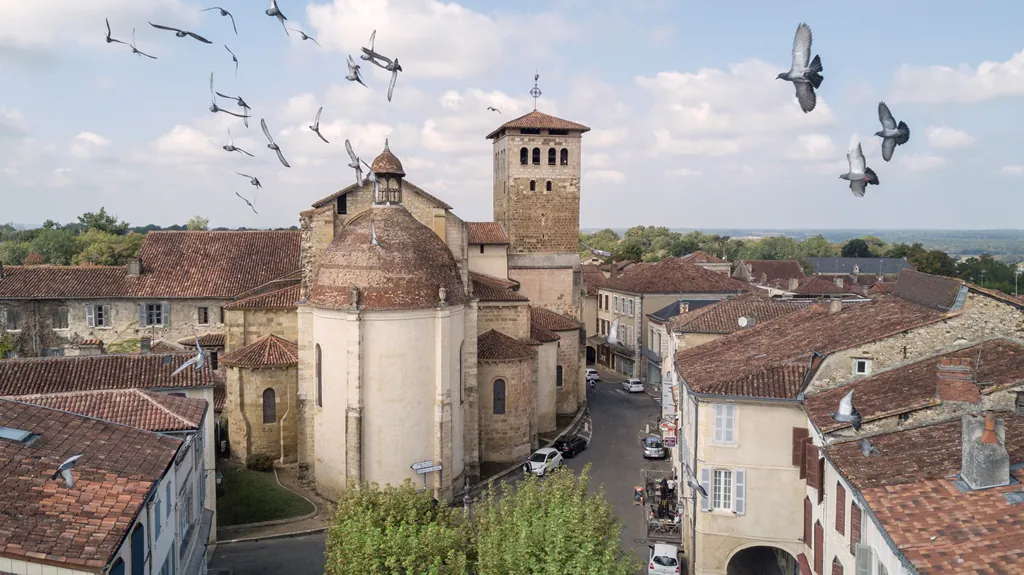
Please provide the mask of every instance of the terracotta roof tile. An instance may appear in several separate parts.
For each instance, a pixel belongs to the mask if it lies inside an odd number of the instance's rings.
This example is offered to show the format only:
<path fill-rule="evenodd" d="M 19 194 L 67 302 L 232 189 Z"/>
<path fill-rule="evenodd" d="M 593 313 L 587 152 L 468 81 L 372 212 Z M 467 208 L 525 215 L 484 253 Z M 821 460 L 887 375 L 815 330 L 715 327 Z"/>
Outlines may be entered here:
<path fill-rule="evenodd" d="M 372 194 L 372 184 L 368 183 L 361 186 L 357 186 L 352 184 L 336 192 L 317 201 L 313 205 L 314 208 L 320 208 L 335 200 L 338 197 L 360 189 L 368 194 Z M 403 193 L 413 192 L 420 195 L 438 207 L 447 210 L 452 210 L 453 207 L 425 191 L 421 188 L 409 182 L 408 178 L 402 180 Z"/>
<path fill-rule="evenodd" d="M 267 282 L 252 289 L 234 295 L 235 302 L 260 295 L 264 295 L 284 289 L 290 286 L 301 285 L 301 270 L 297 270 L 282 277 Z"/>
<path fill-rule="evenodd" d="M 799 393 L 808 370 L 808 366 L 805 362 L 783 365 L 776 365 L 730 380 L 721 381 L 707 385 L 701 388 L 700 393 L 749 397 L 787 399 L 793 398 Z"/>
<path fill-rule="evenodd" d="M 561 314 L 539 307 L 531 306 L 531 314 L 530 321 L 547 330 L 555 332 L 579 330 L 583 327 L 582 323 L 576 320 Z"/>
<path fill-rule="evenodd" d="M 600 266 L 592 264 L 585 264 L 581 266 L 582 270 L 582 281 L 586 289 L 588 295 L 596 295 L 599 287 L 603 285 L 607 279 L 602 271 Z"/>
<path fill-rule="evenodd" d="M 151 344 L 150 351 L 151 354 L 157 354 L 161 355 L 170 354 L 190 354 L 189 351 L 170 343 L 162 341 L 158 341 Z"/>
<path fill-rule="evenodd" d="M 224 408 L 226 400 L 226 386 L 224 382 L 217 381 L 214 385 L 214 412 L 222 412 Z"/>
<path fill-rule="evenodd" d="M 527 344 L 495 330 L 490 330 L 478 336 L 478 359 L 482 361 L 512 361 L 530 358 L 536 356 L 536 351 L 530 348 Z"/>
<path fill-rule="evenodd" d="M 895 290 L 896 282 L 880 281 L 882 282 L 876 282 L 872 284 L 868 291 L 871 295 L 878 294 L 892 294 Z"/>
<path fill-rule="evenodd" d="M 937 394 L 937 363 L 945 358 L 967 358 L 975 365 L 974 378 L 983 393 L 1024 381 L 1024 346 L 1006 339 L 995 339 L 973 346 L 894 368 L 852 382 L 844 386 L 806 396 L 805 409 L 810 419 L 821 432 L 827 433 L 850 426 L 833 421 L 829 414 L 835 412 L 842 396 L 855 388 L 855 403 L 864 423 L 941 404 Z"/>
<path fill-rule="evenodd" d="M 608 278 L 603 287 L 627 293 L 739 293 L 748 292 L 753 289 L 746 282 L 742 282 L 723 274 L 714 272 L 693 264 L 685 262 L 678 258 L 667 258 L 655 263 L 636 266 L 626 270 L 619 277 Z"/>
<path fill-rule="evenodd" d="M 220 360 L 223 364 L 234 367 L 258 368 L 271 367 L 284 367 L 298 364 L 298 351 L 297 344 L 272 334 L 269 334 L 260 338 L 251 344 L 226 355 Z"/>
<path fill-rule="evenodd" d="M 763 274 L 767 277 L 767 281 L 771 282 L 780 280 L 784 281 L 793 278 L 800 279 L 806 277 L 799 261 L 795 260 L 742 260 L 741 263 L 748 266 L 748 272 L 753 281 L 760 282 Z"/>
<path fill-rule="evenodd" d="M 561 119 L 535 110 L 507 122 L 486 136 L 487 139 L 491 139 L 504 130 L 511 128 L 556 129 L 577 131 L 584 133 L 591 129 L 583 124 Z"/>
<path fill-rule="evenodd" d="M 198 336 L 199 344 L 202 348 L 213 347 L 224 347 L 226 337 L 224 333 L 207 333 Z M 193 349 L 196 347 L 196 339 L 194 336 L 180 339 L 176 342 L 180 345 Z"/>
<path fill-rule="evenodd" d="M 474 272 L 470 272 L 473 288 L 473 295 L 482 301 L 487 302 L 524 302 L 529 301 L 528 297 L 516 291 L 512 288 L 518 289 L 519 284 L 512 281 Z"/>
<path fill-rule="evenodd" d="M 224 308 L 230 310 L 252 309 L 269 310 L 285 310 L 298 308 L 296 303 L 300 298 L 300 284 L 295 284 L 278 290 L 267 293 L 254 295 L 228 304 Z"/>
<path fill-rule="evenodd" d="M 80 341 L 78 346 L 103 346 L 104 342 L 102 340 L 93 338 L 88 338 Z"/>
<path fill-rule="evenodd" d="M 174 396 L 137 389 L 115 390 L 77 391 L 64 393 L 27 395 L 5 398 L 104 420 L 154 432 L 197 430 L 200 426 L 207 408 L 206 400 Z"/>
<path fill-rule="evenodd" d="M 836 314 L 829 314 L 826 306 L 813 306 L 726 336 L 700 346 L 680 351 L 675 358 L 676 370 L 690 388 L 699 393 L 714 389 L 716 394 L 745 395 L 757 390 L 742 383 L 759 373 L 793 363 L 810 362 L 811 351 L 826 354 L 940 320 L 949 316 L 891 296 L 880 296 L 873 300 L 847 306 Z M 720 384 L 724 382 L 738 382 L 733 394 Z"/>
<path fill-rule="evenodd" d="M 768 298 L 757 294 L 747 294 L 725 300 L 678 315 L 669 322 L 669 329 L 674 333 L 692 333 L 729 334 L 747 328 L 739 327 L 739 317 L 755 317 L 757 323 L 773 320 L 803 309 L 807 309 L 809 302 L 794 300 L 781 300 Z"/>
<path fill-rule="evenodd" d="M 20 395 L 106 389 L 153 389 L 195 387 L 208 387 L 213 385 L 213 374 L 209 362 L 199 371 L 189 368 L 176 375 L 170 376 L 189 357 L 183 354 L 167 355 L 143 354 L 126 355 L 106 355 L 8 359 L 0 362 L 0 395 Z"/>
<path fill-rule="evenodd" d="M 468 244 L 496 245 L 505 245 L 509 244 L 508 237 L 498 222 L 465 222 L 467 227 Z"/>
<path fill-rule="evenodd" d="M 931 275 L 904 268 L 901 272 L 893 292 L 896 296 L 939 311 L 949 311 L 953 306 L 963 282 L 958 279 Z"/>
<path fill-rule="evenodd" d="M 702 263 L 728 263 L 727 261 L 702 251 L 696 251 L 679 258 L 685 261 L 695 264 Z"/>
<path fill-rule="evenodd" d="M 557 341 L 561 339 L 561 336 L 543 327 L 531 318 L 531 325 L 530 323 L 531 332 L 530 339 L 537 341 L 539 343 L 544 343 Z"/>
<path fill-rule="evenodd" d="M 42 558 L 51 563 L 103 569 L 110 562 L 142 507 L 150 490 L 171 464 L 182 442 L 176 438 L 37 406 L 0 399 L 0 420 L 6 426 L 39 434 L 38 438 L 27 444 L 0 440 L 0 538 L 0 556 L 18 559 Z M 75 486 L 69 490 L 61 481 L 49 479 L 57 467 L 71 455 L 82 455 L 73 468 Z"/>
<path fill-rule="evenodd" d="M 75 299 L 109 297 L 126 297 L 128 293 L 126 267 L 92 266 L 58 266 L 40 265 L 38 266 L 4 266 L 0 286 L 0 299 Z"/>
<path fill-rule="evenodd" d="M 844 280 L 844 286 L 840 287 L 834 281 L 831 276 L 812 276 L 800 280 L 798 287 L 792 292 L 799 295 L 824 295 L 845 294 L 854 293 L 846 285 Z"/>
<path fill-rule="evenodd" d="M 384 149 L 372 162 L 370 168 L 374 174 L 395 174 L 403 176 L 405 175 L 403 167 L 399 159 L 390 151 L 387 140 L 386 139 Z"/>

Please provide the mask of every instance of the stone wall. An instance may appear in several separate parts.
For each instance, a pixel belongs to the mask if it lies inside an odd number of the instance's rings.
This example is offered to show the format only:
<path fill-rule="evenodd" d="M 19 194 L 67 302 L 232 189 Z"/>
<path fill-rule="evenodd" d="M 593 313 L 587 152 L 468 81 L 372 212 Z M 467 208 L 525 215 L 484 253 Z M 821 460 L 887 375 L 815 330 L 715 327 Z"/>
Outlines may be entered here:
<path fill-rule="evenodd" d="M 299 411 L 297 439 L 298 447 L 298 459 L 300 464 L 313 466 L 315 462 L 315 435 L 314 431 L 315 415 L 315 344 L 312 309 L 306 305 L 300 305 L 296 311 L 297 323 L 298 362 L 297 371 L 298 384 L 297 401 Z"/>
<path fill-rule="evenodd" d="M 525 302 L 516 303 L 512 302 L 500 303 L 480 302 L 478 306 L 477 335 L 493 329 L 517 339 L 530 337 L 530 314 L 529 305 Z"/>
<path fill-rule="evenodd" d="M 300 228 L 302 232 L 300 257 L 302 271 L 301 278 L 300 299 L 308 298 L 320 257 L 333 240 L 335 233 L 335 207 L 333 203 L 319 208 L 305 211 L 300 214 Z"/>
<path fill-rule="evenodd" d="M 533 441 L 530 431 L 533 408 L 533 395 L 534 383 L 531 379 L 534 372 L 535 357 L 521 360 L 500 362 L 480 361 L 478 365 L 479 407 L 480 446 L 483 460 L 493 462 L 514 462 L 523 459 L 531 452 Z M 499 378 L 505 380 L 505 414 L 493 414 L 493 383 Z"/>
<path fill-rule="evenodd" d="M 227 403 L 229 435 L 232 456 L 243 460 L 252 453 L 269 453 L 286 464 L 297 461 L 298 443 L 297 371 L 295 367 L 259 369 L 228 367 L 227 372 Z M 263 423 L 263 394 L 267 388 L 275 391 L 276 419 L 275 423 Z"/>
<path fill-rule="evenodd" d="M 585 361 L 585 349 L 580 346 L 580 334 L 579 330 L 556 332 L 561 338 L 558 343 L 558 365 L 562 365 L 563 373 L 563 383 L 561 387 L 556 389 L 556 410 L 559 415 L 575 414 L 584 397 L 580 392 L 581 388 L 585 392 L 585 371 L 583 370 Z"/>
<path fill-rule="evenodd" d="M 254 342 L 258 339 L 271 333 L 289 341 L 298 342 L 298 316 L 296 310 L 227 310 L 225 316 L 225 352 L 230 353 Z"/>
<path fill-rule="evenodd" d="M 538 372 L 537 380 L 536 407 L 537 433 L 548 433 L 556 430 L 557 393 L 556 376 L 559 341 L 545 343 L 534 347 L 538 352 L 537 368 Z"/>
<path fill-rule="evenodd" d="M 509 268 L 509 278 L 520 283 L 519 293 L 529 298 L 531 304 L 558 312 L 578 319 L 581 315 L 579 298 L 575 297 L 574 273 L 572 269 L 566 268 Z"/>

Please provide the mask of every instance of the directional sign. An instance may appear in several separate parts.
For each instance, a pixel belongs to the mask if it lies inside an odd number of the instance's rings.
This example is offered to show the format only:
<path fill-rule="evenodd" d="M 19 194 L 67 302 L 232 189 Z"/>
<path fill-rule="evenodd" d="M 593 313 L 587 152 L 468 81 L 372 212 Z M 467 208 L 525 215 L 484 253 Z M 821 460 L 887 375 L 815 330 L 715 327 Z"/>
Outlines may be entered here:
<path fill-rule="evenodd" d="M 410 468 L 417 471 L 430 467 L 434 465 L 432 460 L 420 461 L 422 462 L 414 463 Z"/>
<path fill-rule="evenodd" d="M 432 472 L 441 470 L 443 466 L 439 465 L 434 466 L 421 468 L 415 470 L 417 474 L 424 474 Z"/>

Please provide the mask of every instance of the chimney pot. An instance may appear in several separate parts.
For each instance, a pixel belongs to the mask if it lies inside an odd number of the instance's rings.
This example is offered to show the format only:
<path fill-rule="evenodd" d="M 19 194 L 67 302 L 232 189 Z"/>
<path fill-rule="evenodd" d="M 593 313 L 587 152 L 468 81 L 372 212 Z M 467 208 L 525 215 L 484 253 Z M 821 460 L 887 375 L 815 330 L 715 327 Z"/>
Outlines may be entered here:
<path fill-rule="evenodd" d="M 142 272 L 142 264 L 140 258 L 134 258 L 128 261 L 127 272 L 128 277 L 139 277 Z"/>
<path fill-rule="evenodd" d="M 829 315 L 841 312 L 843 308 L 843 304 L 841 298 L 832 298 L 829 302 Z"/>
<path fill-rule="evenodd" d="M 843 287 L 843 281 L 842 277 L 836 277 L 834 280 L 834 285 L 838 287 Z"/>
<path fill-rule="evenodd" d="M 680 305 L 680 313 L 685 313 L 689 311 L 689 306 L 688 302 L 681 302 Z"/>
<path fill-rule="evenodd" d="M 996 427 L 996 422 L 994 414 L 990 413 L 986 413 L 984 423 L 984 427 L 980 442 L 988 444 L 998 444 L 998 438 L 995 433 Z"/>
<path fill-rule="evenodd" d="M 767 283 L 767 274 L 763 272 L 760 276 L 760 284 L 762 284 L 762 285 Z"/>

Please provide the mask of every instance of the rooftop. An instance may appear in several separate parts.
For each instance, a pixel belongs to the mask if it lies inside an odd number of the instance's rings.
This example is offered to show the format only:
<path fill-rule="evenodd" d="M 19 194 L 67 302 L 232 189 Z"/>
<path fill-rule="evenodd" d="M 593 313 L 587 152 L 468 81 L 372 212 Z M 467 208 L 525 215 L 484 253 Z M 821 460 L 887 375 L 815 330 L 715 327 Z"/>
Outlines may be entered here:
<path fill-rule="evenodd" d="M 570 331 L 578 330 L 584 327 L 582 323 L 574 319 L 558 313 L 542 308 L 535 306 L 531 306 L 531 322 L 545 329 L 553 332 Z"/>
<path fill-rule="evenodd" d="M 468 244 L 495 245 L 505 245 L 509 244 L 509 239 L 499 223 L 495 222 L 465 222 L 467 228 Z"/>
<path fill-rule="evenodd" d="M 834 257 L 812 257 L 808 259 L 814 274 L 851 274 L 855 273 L 870 275 L 898 275 L 902 269 L 913 269 L 912 265 L 903 258 L 856 258 Z"/>
<path fill-rule="evenodd" d="M 717 273 L 684 261 L 679 258 L 667 258 L 655 263 L 635 266 L 625 270 L 617 277 L 608 278 L 603 287 L 612 290 L 629 293 L 657 293 L 661 294 L 686 293 L 737 293 L 748 292 L 752 289 L 746 282 L 742 282 L 721 273 Z"/>
<path fill-rule="evenodd" d="M 254 342 L 231 353 L 224 356 L 221 360 L 223 364 L 233 367 L 260 368 L 275 367 L 286 367 L 298 364 L 298 349 L 297 344 L 273 334 L 269 334 L 258 339 Z"/>
<path fill-rule="evenodd" d="M 199 346 L 204 348 L 213 347 L 224 347 L 226 337 L 224 333 L 207 333 L 198 336 L 198 340 Z M 177 340 L 178 344 L 195 350 L 196 344 L 196 337 L 188 337 Z"/>
<path fill-rule="evenodd" d="M 767 282 L 771 282 L 781 280 L 787 280 L 791 278 L 804 278 L 805 276 L 803 269 L 799 261 L 795 260 L 742 260 L 739 264 L 747 266 L 747 271 L 752 281 L 760 282 L 763 274 Z"/>
<path fill-rule="evenodd" d="M 695 264 L 704 263 L 728 263 L 727 261 L 703 251 L 696 251 L 685 255 L 680 258 L 684 261 Z"/>
<path fill-rule="evenodd" d="M 200 426 L 207 408 L 207 401 L 200 399 L 174 396 L 136 389 L 116 390 L 77 391 L 63 393 L 26 395 L 6 398 L 103 420 L 154 432 L 165 432 L 197 430 Z"/>
<path fill-rule="evenodd" d="M 405 174 L 403 167 L 399 159 L 390 151 L 387 138 L 384 149 L 372 162 L 370 168 L 374 174 L 394 174 L 404 176 Z"/>
<path fill-rule="evenodd" d="M 722 300 L 706 299 L 679 299 L 664 307 L 654 312 L 648 314 L 648 318 L 654 321 L 662 323 L 667 323 L 678 316 L 682 313 L 689 313 L 717 303 Z"/>
<path fill-rule="evenodd" d="M 510 128 L 545 129 L 552 129 L 576 131 L 583 133 L 590 131 L 590 128 L 582 124 L 562 119 L 534 110 L 533 111 L 505 123 L 486 136 L 487 139 L 492 139 L 503 131 Z"/>
<path fill-rule="evenodd" d="M 526 359 L 534 356 L 536 352 L 527 344 L 498 331 L 492 329 L 480 335 L 477 340 L 478 354 L 478 359 L 482 361 L 512 361 Z"/>
<path fill-rule="evenodd" d="M 190 357 L 184 354 L 161 355 L 149 354 L 131 354 L 7 359 L 0 362 L 0 396 L 13 396 L 110 389 L 153 389 L 203 387 L 214 386 L 213 372 L 209 362 L 199 371 L 189 368 L 176 375 L 170 375 Z"/>
<path fill-rule="evenodd" d="M 948 311 L 953 307 L 963 283 L 958 279 L 926 274 L 909 269 L 901 272 L 894 288 L 894 295 L 913 301 L 930 308 L 942 311 Z"/>
<path fill-rule="evenodd" d="M 352 184 L 313 203 L 313 208 L 320 208 L 334 201 L 339 197 L 358 190 L 364 191 L 372 197 L 373 191 L 373 183 L 365 183 L 359 186 Z M 402 183 L 403 194 L 413 193 L 421 196 L 440 209 L 451 210 L 453 207 L 446 203 L 403 178 Z"/>
<path fill-rule="evenodd" d="M 748 328 L 739 326 L 740 317 L 754 318 L 757 323 L 770 321 L 800 310 L 807 309 L 809 302 L 773 299 L 756 294 L 745 294 L 734 298 L 714 302 L 710 305 L 678 315 L 669 322 L 670 332 L 677 333 L 729 334 Z"/>
<path fill-rule="evenodd" d="M 802 278 L 793 293 L 799 295 L 830 295 L 849 294 L 854 293 L 851 289 L 846 287 L 846 281 L 843 286 L 838 286 L 831 278 L 823 276 L 809 276 L 811 277 Z"/>
<path fill-rule="evenodd" d="M 231 310 L 288 310 L 297 308 L 296 302 L 300 299 L 300 284 L 295 284 L 271 292 L 254 295 L 243 299 L 240 299 L 224 306 L 224 309 Z"/>
<path fill-rule="evenodd" d="M 475 272 L 470 272 L 469 275 L 472 281 L 473 295 L 483 302 L 525 302 L 529 301 L 528 297 L 518 292 L 519 284 L 513 281 Z"/>
<path fill-rule="evenodd" d="M 0 439 L 0 542 L 0 556 L 101 573 L 110 562 L 142 507 L 148 493 L 169 467 L 182 443 L 179 439 L 47 408 L 8 400 L 0 400 L 0 419 L 6 426 L 31 432 L 40 436 L 28 444 Z M 49 479 L 58 466 L 70 456 L 82 454 L 74 467 L 75 486 L 69 490 L 62 481 Z"/>

